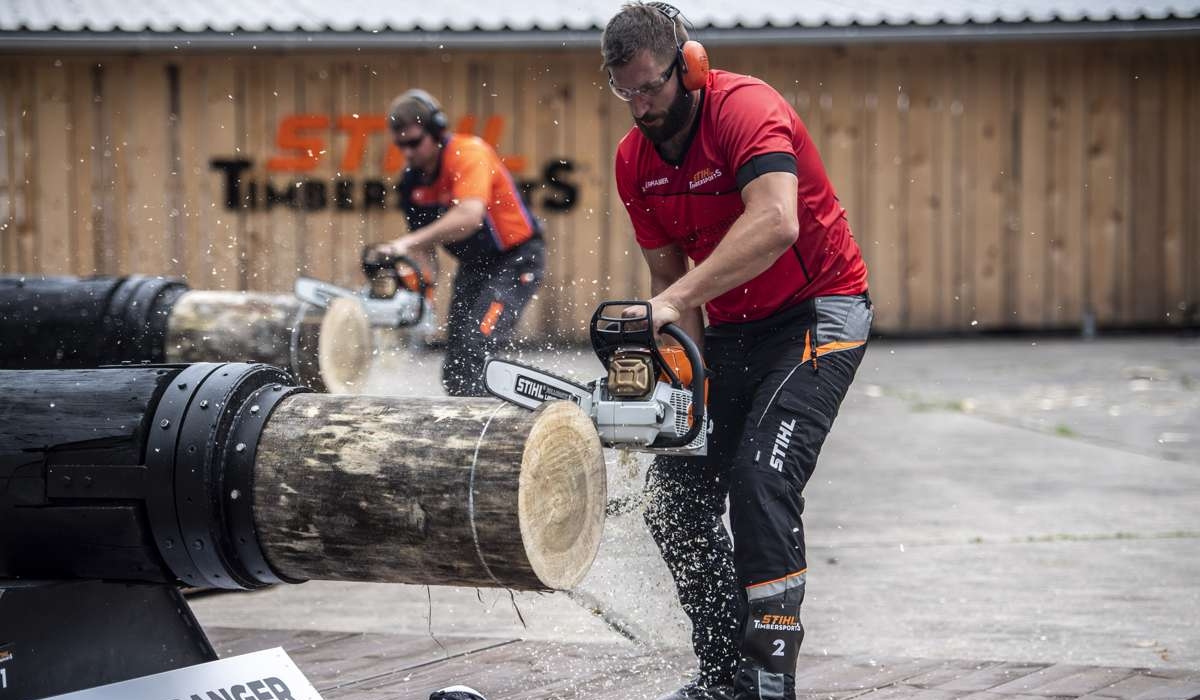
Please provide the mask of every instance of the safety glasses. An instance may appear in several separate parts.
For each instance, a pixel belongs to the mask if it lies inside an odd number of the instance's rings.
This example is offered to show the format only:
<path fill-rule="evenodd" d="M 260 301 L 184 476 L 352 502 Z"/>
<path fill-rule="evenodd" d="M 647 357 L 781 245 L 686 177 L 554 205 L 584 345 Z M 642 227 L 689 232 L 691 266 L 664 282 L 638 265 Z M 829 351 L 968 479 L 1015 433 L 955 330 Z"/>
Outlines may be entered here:
<path fill-rule="evenodd" d="M 659 94 L 670 79 L 678 63 L 676 58 L 659 77 L 638 88 L 627 88 L 616 86 L 610 72 L 609 79 L 609 86 L 614 95 L 626 102 L 630 102 L 636 97 L 650 98 Z"/>

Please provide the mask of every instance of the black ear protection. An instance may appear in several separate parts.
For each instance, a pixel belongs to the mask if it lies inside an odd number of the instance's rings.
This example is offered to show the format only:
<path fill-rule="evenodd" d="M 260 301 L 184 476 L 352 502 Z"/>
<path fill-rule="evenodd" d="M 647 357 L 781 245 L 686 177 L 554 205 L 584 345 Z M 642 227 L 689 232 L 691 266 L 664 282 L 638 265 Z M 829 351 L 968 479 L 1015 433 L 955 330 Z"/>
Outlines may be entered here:
<path fill-rule="evenodd" d="M 698 90 L 704 87 L 710 68 L 709 61 L 705 48 L 697 41 L 691 39 L 680 44 L 677 33 L 674 40 L 677 46 L 677 59 L 683 82 L 684 88 L 690 91 Z M 675 18 L 681 14 L 679 9 L 665 2 L 648 2 L 647 5 L 658 11 L 670 20 L 675 31 Z"/>
<path fill-rule="evenodd" d="M 417 101 L 428 111 L 429 124 L 422 124 L 435 140 L 440 141 L 448 127 L 448 119 L 437 101 L 426 91 L 414 88 L 405 92 L 402 96 Z"/>

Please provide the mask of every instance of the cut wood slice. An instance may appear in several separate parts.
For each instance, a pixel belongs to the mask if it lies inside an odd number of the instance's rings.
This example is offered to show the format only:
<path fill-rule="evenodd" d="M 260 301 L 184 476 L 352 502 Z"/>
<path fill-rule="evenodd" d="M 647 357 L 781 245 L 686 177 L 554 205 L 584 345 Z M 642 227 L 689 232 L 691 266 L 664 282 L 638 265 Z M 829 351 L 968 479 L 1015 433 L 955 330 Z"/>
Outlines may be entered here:
<path fill-rule="evenodd" d="M 372 332 L 366 310 L 360 300 L 342 297 L 333 300 L 326 310 L 320 325 L 320 335 L 318 341 L 318 363 L 321 380 L 328 392 L 335 393 L 360 393 L 373 360 L 374 348 Z"/>
<path fill-rule="evenodd" d="M 607 500 L 607 489 L 602 449 L 594 424 L 574 403 L 559 401 L 546 404 L 541 408 L 525 442 L 518 488 L 518 513 L 526 554 L 535 573 L 551 589 L 570 589 L 579 583 L 590 568 L 599 546 Z"/>
<path fill-rule="evenodd" d="M 526 590 L 568 589 L 585 576 L 598 550 L 606 502 L 605 468 L 598 435 L 590 419 L 573 403 L 551 403 L 532 413 L 488 398 L 417 398 L 300 394 L 284 399 L 270 417 L 255 453 L 255 521 L 261 545 L 273 570 L 287 578 L 502 587 Z"/>

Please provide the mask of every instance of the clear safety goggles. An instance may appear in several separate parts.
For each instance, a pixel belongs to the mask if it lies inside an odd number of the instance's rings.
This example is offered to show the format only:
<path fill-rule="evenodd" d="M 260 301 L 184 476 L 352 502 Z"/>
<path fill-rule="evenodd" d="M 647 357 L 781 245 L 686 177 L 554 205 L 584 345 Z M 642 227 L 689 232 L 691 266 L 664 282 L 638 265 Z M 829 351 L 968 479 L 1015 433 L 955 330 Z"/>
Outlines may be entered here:
<path fill-rule="evenodd" d="M 659 94 L 670 79 L 678 63 L 677 58 L 659 77 L 638 88 L 626 88 L 617 86 L 614 82 L 611 73 L 608 80 L 611 91 L 620 99 L 626 102 L 630 102 L 636 97 L 650 98 Z"/>

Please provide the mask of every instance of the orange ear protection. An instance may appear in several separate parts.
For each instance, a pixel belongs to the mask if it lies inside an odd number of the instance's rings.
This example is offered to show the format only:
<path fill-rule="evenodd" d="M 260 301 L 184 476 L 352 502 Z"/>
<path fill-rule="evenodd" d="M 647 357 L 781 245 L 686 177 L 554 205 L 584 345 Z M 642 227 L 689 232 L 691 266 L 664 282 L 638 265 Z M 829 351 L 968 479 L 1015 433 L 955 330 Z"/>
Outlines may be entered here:
<path fill-rule="evenodd" d="M 705 86 L 710 67 L 709 60 L 705 49 L 698 41 L 689 40 L 679 44 L 676 34 L 677 57 L 684 87 L 690 91 L 698 90 Z M 680 15 L 679 9 L 665 2 L 650 2 L 646 4 L 657 10 L 672 21 L 673 32 L 675 25 L 675 18 Z"/>
<path fill-rule="evenodd" d="M 683 83 L 685 88 L 690 91 L 701 89 L 706 83 L 710 67 L 706 49 L 696 40 L 687 40 L 679 49 L 680 68 L 683 73 Z"/>

